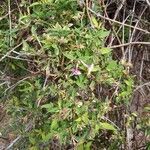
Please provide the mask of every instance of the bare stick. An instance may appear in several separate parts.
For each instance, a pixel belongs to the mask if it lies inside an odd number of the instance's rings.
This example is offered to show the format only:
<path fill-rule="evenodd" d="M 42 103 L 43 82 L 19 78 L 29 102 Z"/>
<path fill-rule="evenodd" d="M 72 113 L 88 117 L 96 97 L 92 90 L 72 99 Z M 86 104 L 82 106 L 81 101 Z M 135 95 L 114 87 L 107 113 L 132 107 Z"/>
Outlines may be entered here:
<path fill-rule="evenodd" d="M 150 82 L 146 82 L 148 83 L 145 83 L 136 87 L 136 90 L 135 88 L 134 92 L 140 89 L 141 88 L 143 88 L 145 86 L 150 86 Z"/>
<path fill-rule="evenodd" d="M 16 46 L 9 51 L 2 57 L 0 58 L 0 62 L 8 56 L 9 56 L 11 52 L 12 52 L 23 44 L 23 42 L 22 42 Z M 27 41 L 29 39 L 24 40 Z"/>
<path fill-rule="evenodd" d="M 114 126 L 120 131 L 120 128 L 113 122 L 109 119 L 104 116 L 100 117 L 104 120 L 108 121 L 109 122 Z"/>
<path fill-rule="evenodd" d="M 149 0 L 146 0 L 147 3 L 150 7 L 150 3 Z"/>
<path fill-rule="evenodd" d="M 114 49 L 112 48 L 118 48 L 127 46 L 132 45 L 150 45 L 150 42 L 130 42 L 132 43 L 128 42 L 130 43 L 126 43 L 119 45 L 115 45 L 108 48 Z"/>
<path fill-rule="evenodd" d="M 8 8 L 9 22 L 9 45 L 11 48 L 12 44 L 12 38 L 11 33 L 12 27 L 11 14 L 11 5 L 10 7 L 11 3 L 10 5 L 10 0 L 8 0 Z"/>
<path fill-rule="evenodd" d="M 15 144 L 15 143 L 19 141 L 22 137 L 20 134 L 16 139 L 15 139 L 7 146 L 6 150 L 11 150 L 12 148 Z M 33 122 L 30 121 L 26 126 L 25 132 L 27 132 L 33 128 Z"/>
<path fill-rule="evenodd" d="M 6 148 L 6 150 L 10 150 L 13 146 L 21 137 L 21 135 L 19 135 L 16 139 L 12 141 L 10 145 Z"/>
<path fill-rule="evenodd" d="M 125 25 L 124 26 L 132 28 L 146 33 L 146 34 L 150 34 L 150 32 L 146 30 L 136 27 L 136 29 L 134 26 L 127 24 L 114 20 L 107 17 L 102 16 L 101 14 L 97 13 L 91 9 L 89 8 L 87 9 L 90 11 L 98 17 L 99 17 L 106 20 L 116 23 L 121 25 Z"/>
<path fill-rule="evenodd" d="M 8 16 L 9 14 L 7 12 L 7 14 L 1 17 L 0 16 L 0 21 Z"/>

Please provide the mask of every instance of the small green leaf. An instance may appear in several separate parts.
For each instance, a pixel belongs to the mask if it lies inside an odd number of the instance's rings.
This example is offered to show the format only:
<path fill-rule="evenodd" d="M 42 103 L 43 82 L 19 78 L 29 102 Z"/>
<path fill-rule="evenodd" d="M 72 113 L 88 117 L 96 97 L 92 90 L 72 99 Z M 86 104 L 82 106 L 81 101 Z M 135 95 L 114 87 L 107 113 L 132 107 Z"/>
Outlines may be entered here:
<path fill-rule="evenodd" d="M 41 0 L 41 2 L 48 4 L 51 4 L 55 1 L 53 0 Z"/>
<path fill-rule="evenodd" d="M 108 54 L 112 51 L 111 50 L 110 48 L 104 48 L 100 49 L 101 53 L 101 54 L 105 55 L 103 54 Z"/>
<path fill-rule="evenodd" d="M 31 31 L 33 35 L 33 36 L 37 36 L 36 29 L 37 28 L 33 26 L 31 27 Z"/>
<path fill-rule="evenodd" d="M 96 72 L 101 70 L 99 66 L 100 65 L 96 65 L 96 67 L 95 65 L 92 71 L 92 72 Z"/>
<path fill-rule="evenodd" d="M 95 87 L 95 83 L 96 82 L 92 81 L 89 86 L 92 91 L 94 91 Z"/>
<path fill-rule="evenodd" d="M 29 138 L 29 141 L 34 145 L 36 142 L 35 137 L 34 139 L 31 135 Z"/>
<path fill-rule="evenodd" d="M 89 143 L 85 144 L 84 149 L 87 150 L 91 150 L 91 148 L 92 142 L 87 142 Z"/>
<path fill-rule="evenodd" d="M 51 103 L 47 104 L 45 104 L 40 107 L 43 108 L 49 109 L 53 107 L 53 104 Z"/>
<path fill-rule="evenodd" d="M 150 106 L 147 106 L 145 107 L 144 108 L 145 111 L 150 111 Z"/>
<path fill-rule="evenodd" d="M 104 129 L 109 130 L 116 131 L 116 128 L 112 125 L 106 122 L 101 122 L 99 125 L 100 129 Z"/>
<path fill-rule="evenodd" d="M 51 126 L 51 130 L 54 130 L 58 128 L 58 122 L 55 118 L 54 120 L 52 120 Z"/>
<path fill-rule="evenodd" d="M 110 33 L 109 31 L 99 30 L 96 32 L 98 33 L 98 37 L 102 39 L 108 36 Z"/>
<path fill-rule="evenodd" d="M 131 87 L 133 85 L 132 80 L 128 79 L 130 80 L 124 80 L 124 81 L 126 84 L 127 85 Z"/>
<path fill-rule="evenodd" d="M 84 123 L 88 124 L 89 120 L 88 117 L 88 113 L 86 113 L 82 115 L 82 119 Z"/>
<path fill-rule="evenodd" d="M 118 70 L 118 66 L 116 62 L 117 61 L 111 60 L 108 65 L 106 69 L 109 71 L 115 71 L 117 68 Z"/>
<path fill-rule="evenodd" d="M 28 44 L 25 40 L 21 41 L 23 42 L 23 46 L 22 50 L 26 52 L 30 51 L 29 50 L 29 45 Z"/>
<path fill-rule="evenodd" d="M 79 122 L 83 121 L 82 120 L 82 118 L 80 117 L 74 121 Z"/>
<path fill-rule="evenodd" d="M 52 44 L 52 46 L 54 49 L 55 54 L 58 55 L 59 55 L 59 49 L 57 45 L 56 44 Z"/>
<path fill-rule="evenodd" d="M 76 150 L 84 150 L 84 143 L 79 143 L 75 149 Z"/>
<path fill-rule="evenodd" d="M 40 2 L 36 2 L 32 3 L 29 7 L 33 7 L 38 5 L 42 5 L 41 4 Z"/>
<path fill-rule="evenodd" d="M 42 138 L 44 142 L 46 142 L 50 140 L 52 136 L 52 133 L 48 133 L 46 134 L 42 134 Z"/>
<path fill-rule="evenodd" d="M 45 108 L 47 111 L 48 112 L 52 113 L 57 112 L 59 112 L 59 108 L 55 107 L 54 107 L 52 103 L 48 104 L 46 104 L 41 106 L 41 108 Z"/>
<path fill-rule="evenodd" d="M 95 17 L 93 16 L 92 15 L 91 20 L 92 22 L 95 27 L 98 28 L 99 26 L 99 25 Z"/>
<path fill-rule="evenodd" d="M 64 56 L 71 60 L 75 60 L 76 58 L 73 53 L 69 52 L 67 52 L 63 53 Z"/>
<path fill-rule="evenodd" d="M 61 25 L 57 22 L 55 26 L 53 27 L 56 29 L 62 29 Z"/>

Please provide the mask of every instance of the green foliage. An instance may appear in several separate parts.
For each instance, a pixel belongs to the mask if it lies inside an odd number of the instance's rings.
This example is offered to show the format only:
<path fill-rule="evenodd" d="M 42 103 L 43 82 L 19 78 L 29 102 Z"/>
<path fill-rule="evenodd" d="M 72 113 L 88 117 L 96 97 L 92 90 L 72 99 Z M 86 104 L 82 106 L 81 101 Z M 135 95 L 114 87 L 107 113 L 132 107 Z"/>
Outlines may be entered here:
<path fill-rule="evenodd" d="M 8 55 L 13 57 L 7 57 L 0 62 L 2 73 L 9 75 L 10 79 L 9 83 L 1 84 L 1 89 L 0 94 L 2 100 L 6 100 L 8 111 L 13 117 L 15 122 L 17 119 L 21 125 L 23 130 L 28 122 L 32 122 L 32 129 L 24 134 L 24 130 L 18 131 L 26 137 L 28 144 L 24 147 L 31 149 L 38 149 L 42 145 L 48 146 L 50 141 L 56 139 L 63 145 L 72 144 L 78 149 L 90 149 L 93 142 L 97 140 L 96 136 L 105 132 L 110 133 L 115 140 L 121 133 L 112 122 L 102 118 L 111 110 L 111 102 L 113 105 L 128 104 L 130 96 L 132 92 L 133 84 L 132 78 L 124 73 L 125 69 L 120 63 L 112 59 L 112 50 L 105 47 L 104 39 L 109 35 L 109 31 L 99 27 L 99 22 L 94 18 L 92 19 L 95 28 L 91 27 L 85 11 L 80 8 L 75 0 L 42 0 L 31 4 L 27 2 L 23 1 L 20 5 L 25 9 L 23 13 L 17 16 L 18 18 L 11 35 L 14 47 L 22 41 L 21 45 Z M 7 34 L 8 30 L 2 28 L 0 32 L 0 54 L 3 56 L 13 48 L 8 46 L 6 38 L 9 38 Z M 101 84 L 105 85 L 113 89 L 113 93 L 109 95 L 104 95 L 104 98 L 99 98 L 96 93 L 96 86 Z M 0 26 L 3 26 L 5 22 L 3 21 Z M 114 141 L 112 139 L 112 146 Z M 23 32 L 27 33 L 22 35 Z"/>

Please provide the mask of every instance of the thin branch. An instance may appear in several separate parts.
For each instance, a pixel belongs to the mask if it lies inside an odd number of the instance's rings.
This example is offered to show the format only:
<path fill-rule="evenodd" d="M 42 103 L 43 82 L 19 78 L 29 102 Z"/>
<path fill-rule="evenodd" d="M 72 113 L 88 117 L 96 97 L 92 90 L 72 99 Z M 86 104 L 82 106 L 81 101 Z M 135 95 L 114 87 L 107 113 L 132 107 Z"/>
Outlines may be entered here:
<path fill-rule="evenodd" d="M 1 17 L 0 16 L 0 21 L 7 17 L 9 14 L 7 12 L 7 14 Z"/>
<path fill-rule="evenodd" d="M 21 137 L 21 135 L 19 135 L 16 139 L 12 141 L 8 147 L 7 146 L 6 150 L 10 150 L 14 145 Z"/>
<path fill-rule="evenodd" d="M 89 6 L 88 7 L 89 3 L 89 0 L 86 0 L 85 4 L 86 8 L 86 12 L 89 20 L 90 22 L 91 27 L 94 28 L 94 26 L 89 12 L 89 8 L 88 10 Z"/>
<path fill-rule="evenodd" d="M 109 122 L 114 126 L 120 131 L 120 128 L 113 122 L 109 119 L 104 116 L 100 117 L 104 120 L 108 121 Z"/>
<path fill-rule="evenodd" d="M 12 44 L 12 35 L 11 37 L 12 26 L 11 13 L 11 7 L 10 0 L 8 0 L 8 8 L 9 22 L 9 45 L 11 48 Z"/>
<path fill-rule="evenodd" d="M 146 1 L 150 8 L 150 1 L 148 0 L 146 0 Z"/>
<path fill-rule="evenodd" d="M 136 29 L 134 26 L 127 24 L 114 20 L 107 17 L 102 16 L 101 14 L 97 13 L 91 9 L 89 8 L 87 9 L 90 11 L 98 17 L 100 17 L 101 18 L 115 23 L 126 26 L 126 27 L 130 27 L 130 28 L 138 30 L 146 33 L 146 34 L 150 34 L 150 32 L 146 30 L 136 27 Z"/>
<path fill-rule="evenodd" d="M 134 92 L 141 88 L 145 86 L 150 86 L 150 82 L 146 82 L 148 83 L 145 83 L 136 87 L 136 90 L 135 88 Z"/>
<path fill-rule="evenodd" d="M 11 150 L 14 145 L 20 140 L 21 140 L 22 136 L 20 135 L 15 139 L 7 146 L 6 150 Z M 26 125 L 25 132 L 27 132 L 33 128 L 33 122 L 31 121 Z"/>
<path fill-rule="evenodd" d="M 11 11 L 3 16 L 0 17 L 0 21 L 7 17 L 9 14 L 10 13 L 11 13 L 15 10 L 11 10 Z"/>
<path fill-rule="evenodd" d="M 2 57 L 0 58 L 0 62 L 4 60 L 2 59 L 4 59 L 10 55 L 11 53 L 12 52 L 23 44 L 23 42 L 22 42 L 16 46 L 9 51 Z M 27 41 L 29 39 L 24 40 Z"/>
<path fill-rule="evenodd" d="M 115 45 L 108 48 L 114 49 L 112 48 L 118 48 L 127 46 L 132 45 L 150 45 L 150 42 L 132 42 L 130 43 L 126 43 L 119 45 Z"/>

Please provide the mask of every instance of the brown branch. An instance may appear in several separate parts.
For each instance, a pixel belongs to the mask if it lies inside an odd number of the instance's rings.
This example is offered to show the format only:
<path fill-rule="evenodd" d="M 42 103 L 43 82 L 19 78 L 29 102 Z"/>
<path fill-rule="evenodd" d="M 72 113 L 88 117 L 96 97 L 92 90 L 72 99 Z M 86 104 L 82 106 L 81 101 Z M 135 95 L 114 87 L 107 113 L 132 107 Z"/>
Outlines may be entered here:
<path fill-rule="evenodd" d="M 88 9 L 89 11 L 96 15 L 96 16 L 109 21 L 122 25 L 124 25 L 124 26 L 132 28 L 146 33 L 146 34 L 150 34 L 150 32 L 146 30 L 140 28 L 127 24 L 114 20 L 107 17 L 102 16 L 101 14 L 97 13 L 91 9 L 89 7 Z"/>
<path fill-rule="evenodd" d="M 115 45 L 108 48 L 114 49 L 112 48 L 118 48 L 127 46 L 132 45 L 150 45 L 150 42 L 132 42 L 130 43 L 123 43 L 125 44 Z"/>

